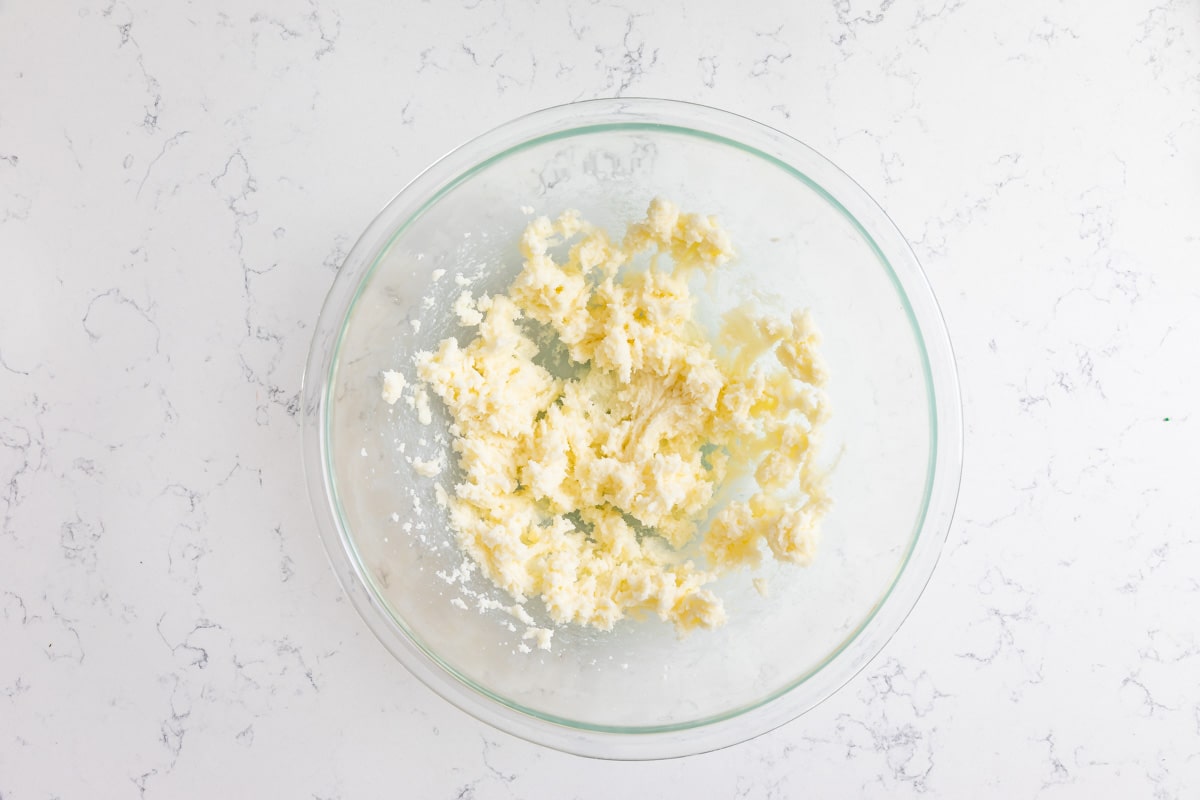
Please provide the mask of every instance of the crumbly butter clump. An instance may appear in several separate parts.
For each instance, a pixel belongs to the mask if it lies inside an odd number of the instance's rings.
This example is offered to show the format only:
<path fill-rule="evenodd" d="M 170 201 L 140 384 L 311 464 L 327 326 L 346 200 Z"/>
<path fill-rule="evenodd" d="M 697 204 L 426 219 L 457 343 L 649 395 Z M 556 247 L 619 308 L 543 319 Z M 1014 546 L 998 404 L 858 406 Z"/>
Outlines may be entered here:
<path fill-rule="evenodd" d="M 806 312 L 784 320 L 759 316 L 746 306 L 727 314 L 715 342 L 694 322 L 689 277 L 716 269 L 733 255 L 732 243 L 713 217 L 682 213 L 671 203 L 657 198 L 619 242 L 582 221 L 575 212 L 531 221 L 520 240 L 525 266 L 506 293 L 474 300 L 464 293 L 453 306 L 462 323 L 478 332 L 465 347 L 452 337 L 417 357 L 418 375 L 452 415 L 453 445 L 463 477 L 447 503 L 460 544 L 494 583 L 521 601 L 540 596 L 553 620 L 607 629 L 627 615 L 655 614 L 683 631 L 724 623 L 724 605 L 705 585 L 726 568 L 758 565 L 765 549 L 779 560 L 807 564 L 814 555 L 817 522 L 830 503 L 813 462 L 813 438 L 826 412 L 817 332 Z M 723 483 L 751 473 L 760 489 L 746 502 L 728 502 L 712 519 L 700 545 L 705 567 L 677 555 L 696 537 Z M 574 376 L 554 375 L 540 364 L 537 329 L 554 333 Z M 647 270 L 621 269 L 645 252 L 652 256 Z M 568 255 L 557 261 L 550 249 L 566 243 Z"/>
<path fill-rule="evenodd" d="M 388 370 L 383 372 L 382 376 L 383 380 L 383 387 L 382 398 L 390 405 L 394 405 L 401 397 L 406 384 L 405 378 L 400 373 Z"/>

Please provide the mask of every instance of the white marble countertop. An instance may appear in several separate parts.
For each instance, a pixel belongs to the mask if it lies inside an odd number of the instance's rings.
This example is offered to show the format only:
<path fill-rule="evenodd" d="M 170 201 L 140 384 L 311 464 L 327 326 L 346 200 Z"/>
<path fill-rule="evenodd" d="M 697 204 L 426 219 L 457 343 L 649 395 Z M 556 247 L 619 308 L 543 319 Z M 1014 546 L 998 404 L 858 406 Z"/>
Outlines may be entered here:
<path fill-rule="evenodd" d="M 1197 797 L 1200 780 L 1200 376 L 1200 6 L 1190 0 L 1108 2 L 921 0 L 620 4 L 510 0 L 434 3 L 341 0 L 0 2 L 0 798 L 367 797 L 473 798 L 744 797 Z M 967 452 L 958 516 L 931 586 L 903 629 L 865 671 L 819 709 L 761 739 L 709 755 L 663 763 L 604 764 L 547 751 L 482 726 L 432 694 L 396 664 L 343 599 L 314 530 L 301 477 L 297 391 L 312 324 L 336 268 L 356 235 L 397 188 L 450 146 L 523 112 L 563 101 L 620 94 L 675 97 L 723 107 L 780 127 L 833 158 L 878 199 L 913 243 L 943 306 L 962 372 Z"/>

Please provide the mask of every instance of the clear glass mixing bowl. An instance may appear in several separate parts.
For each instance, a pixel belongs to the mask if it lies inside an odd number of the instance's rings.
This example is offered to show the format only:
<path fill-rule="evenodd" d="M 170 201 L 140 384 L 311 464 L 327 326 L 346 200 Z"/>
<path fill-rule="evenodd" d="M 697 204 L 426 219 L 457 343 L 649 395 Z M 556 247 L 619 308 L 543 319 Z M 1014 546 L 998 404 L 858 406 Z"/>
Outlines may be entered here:
<path fill-rule="evenodd" d="M 646 99 L 593 101 L 552 108 L 514 120 L 454 150 L 412 181 L 375 219 L 348 255 L 320 314 L 303 382 L 304 444 L 310 496 L 325 546 L 342 585 L 373 632 L 411 672 L 451 703 L 502 730 L 565 751 L 606 758 L 649 759 L 696 753 L 745 740 L 795 718 L 833 693 L 867 663 L 896 631 L 928 581 L 946 536 L 958 490 L 962 439 L 959 395 L 952 350 L 933 295 L 913 252 L 880 208 L 848 176 L 807 146 L 754 121 L 698 105 Z M 729 611 L 727 626 L 680 639 L 666 622 L 625 620 L 609 634 L 567 625 L 556 629 L 552 651 L 520 652 L 522 626 L 500 611 L 478 612 L 475 593 L 511 603 L 483 578 L 455 579 L 461 559 L 429 478 L 416 474 L 408 458 L 448 457 L 446 418 L 434 400 L 432 425 L 421 425 L 403 402 L 391 408 L 380 400 L 380 371 L 399 368 L 411 381 L 413 354 L 461 331 L 449 306 L 467 281 L 475 294 L 502 290 L 521 267 L 516 238 L 527 221 L 524 204 L 550 216 L 569 208 L 619 234 L 658 194 L 696 212 L 716 214 L 734 241 L 740 258 L 721 271 L 700 309 L 709 317 L 752 296 L 780 311 L 809 307 L 822 333 L 833 415 L 822 444 L 835 505 L 823 523 L 819 556 L 808 568 L 768 564 L 769 595 L 759 596 L 746 573 L 730 575 L 714 587 Z M 451 489 L 453 468 L 438 478 Z"/>

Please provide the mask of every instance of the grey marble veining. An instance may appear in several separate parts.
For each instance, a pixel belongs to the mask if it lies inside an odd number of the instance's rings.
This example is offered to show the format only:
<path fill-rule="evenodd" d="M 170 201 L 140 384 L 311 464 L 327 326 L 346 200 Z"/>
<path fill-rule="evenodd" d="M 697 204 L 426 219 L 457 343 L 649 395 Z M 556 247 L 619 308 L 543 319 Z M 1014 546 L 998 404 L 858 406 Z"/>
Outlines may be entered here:
<path fill-rule="evenodd" d="M 0 798 L 283 796 L 499 798 L 712 797 L 1194 797 L 1200 789 L 1200 460 L 1200 233 L 1200 6 L 1189 0 L 1115 3 L 941 0 L 783 3 L 397 2 L 350 0 L 0 3 Z M 590 762 L 534 747 L 478 724 L 433 695 L 394 663 L 342 598 L 310 522 L 299 461 L 298 391 L 301 368 L 320 301 L 354 238 L 392 193 L 446 148 L 520 113 L 557 102 L 617 95 L 669 96 L 724 107 L 782 128 L 832 157 L 884 205 L 922 258 L 949 324 L 962 378 L 968 446 L 958 516 L 937 572 L 916 611 L 880 656 L 834 698 L 796 722 L 743 746 L 676 762 L 625 765 Z"/>

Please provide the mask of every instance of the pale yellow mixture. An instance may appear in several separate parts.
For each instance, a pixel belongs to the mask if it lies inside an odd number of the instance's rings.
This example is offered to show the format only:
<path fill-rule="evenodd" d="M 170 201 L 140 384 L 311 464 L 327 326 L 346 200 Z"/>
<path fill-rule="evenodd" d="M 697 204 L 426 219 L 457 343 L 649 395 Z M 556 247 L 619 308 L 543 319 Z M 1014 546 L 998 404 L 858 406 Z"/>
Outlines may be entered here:
<path fill-rule="evenodd" d="M 453 446 L 463 478 L 446 500 L 460 545 L 494 583 L 520 602 L 540 596 L 553 620 L 609 629 L 624 616 L 654 614 L 683 630 L 720 625 L 726 619 L 722 602 L 706 585 L 725 569 L 759 564 L 764 551 L 783 561 L 806 564 L 813 558 L 818 521 L 830 503 L 814 461 L 813 440 L 826 412 L 817 334 L 807 312 L 785 320 L 761 316 L 744 306 L 726 315 L 720 333 L 712 339 L 694 322 L 689 277 L 714 270 L 734 255 L 730 239 L 712 217 L 682 213 L 670 202 L 656 199 L 619 241 L 583 222 L 575 212 L 532 220 L 521 239 L 524 268 L 505 294 L 475 299 L 465 292 L 454 305 L 463 325 L 478 331 L 464 348 L 452 337 L 417 358 L 417 375 L 452 415 Z M 576 372 L 566 378 L 544 369 L 537 342 L 552 331 Z M 753 475 L 758 488 L 747 502 L 731 501 L 719 508 L 718 489 L 744 475 Z M 638 254 L 650 254 L 648 269 L 631 267 Z M 568 255 L 556 261 L 550 250 L 565 242 Z M 706 526 L 698 551 L 689 545 Z M 389 400 L 401 389 L 392 378 Z"/>

